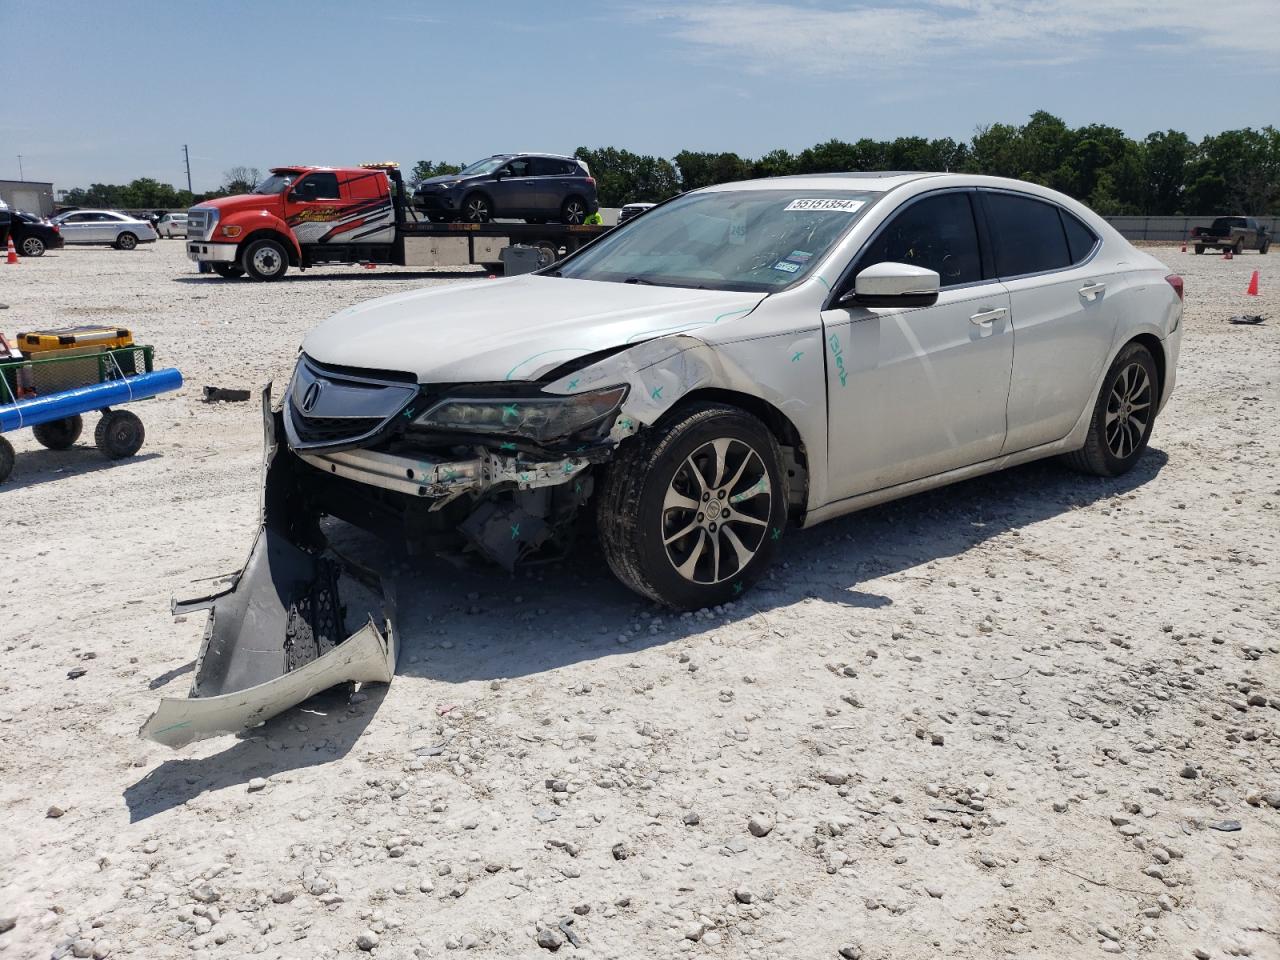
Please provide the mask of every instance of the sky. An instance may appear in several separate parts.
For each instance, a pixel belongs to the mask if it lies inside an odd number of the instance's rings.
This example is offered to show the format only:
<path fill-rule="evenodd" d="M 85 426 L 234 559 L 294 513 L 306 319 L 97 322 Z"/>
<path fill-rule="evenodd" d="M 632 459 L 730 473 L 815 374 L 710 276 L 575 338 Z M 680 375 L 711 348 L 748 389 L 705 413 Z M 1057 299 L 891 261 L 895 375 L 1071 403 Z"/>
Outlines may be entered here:
<path fill-rule="evenodd" d="M 969 137 L 982 123 L 1022 123 L 1036 109 L 1046 109 L 1074 125 L 1105 122 L 1137 137 L 1172 127 L 1197 138 L 1226 129 L 1280 124 L 1280 0 L 733 0 L 674 3 L 612 0 L 338 2 L 334 0 L 112 0 L 0 0 L 0 34 L 10 55 L 0 59 L 0 179 L 26 178 L 54 182 L 57 189 L 150 177 L 184 187 L 183 144 L 190 147 L 192 182 L 198 192 L 216 187 L 229 167 L 398 161 L 408 168 L 421 159 L 467 162 L 493 153 L 525 150 L 570 153 L 579 146 L 612 146 L 669 157 L 681 150 L 730 150 L 752 158 L 779 147 L 795 151 L 830 138 Z"/>

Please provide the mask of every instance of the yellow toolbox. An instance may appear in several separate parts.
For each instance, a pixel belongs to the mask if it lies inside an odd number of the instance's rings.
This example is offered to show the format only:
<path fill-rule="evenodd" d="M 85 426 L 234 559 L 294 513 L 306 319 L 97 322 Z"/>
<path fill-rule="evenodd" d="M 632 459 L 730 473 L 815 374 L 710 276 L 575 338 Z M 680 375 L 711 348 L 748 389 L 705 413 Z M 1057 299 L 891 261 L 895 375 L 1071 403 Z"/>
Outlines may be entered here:
<path fill-rule="evenodd" d="M 53 351 L 86 347 L 110 349 L 134 345 L 131 330 L 123 328 L 100 326 L 79 326 L 72 327 L 18 333 L 17 344 L 22 351 L 29 355 L 36 352 Z"/>

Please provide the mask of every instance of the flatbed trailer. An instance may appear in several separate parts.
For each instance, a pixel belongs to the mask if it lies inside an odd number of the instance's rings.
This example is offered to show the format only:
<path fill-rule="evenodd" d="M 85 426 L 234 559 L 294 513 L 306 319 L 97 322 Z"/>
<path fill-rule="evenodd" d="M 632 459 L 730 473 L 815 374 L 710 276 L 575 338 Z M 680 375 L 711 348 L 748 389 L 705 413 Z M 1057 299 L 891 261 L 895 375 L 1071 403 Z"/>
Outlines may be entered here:
<path fill-rule="evenodd" d="M 602 225 L 492 221 L 486 222 L 432 222 L 410 204 L 399 169 L 394 164 L 370 164 L 351 168 L 289 167 L 273 168 L 271 177 L 255 193 L 211 201 L 192 207 L 188 214 L 187 254 L 204 272 L 210 270 L 223 276 L 273 280 L 284 276 L 290 266 L 300 269 L 334 263 L 437 267 L 480 265 L 494 271 L 502 269 L 502 249 L 518 243 L 537 249 L 539 267 L 548 265 L 612 229 Z"/>

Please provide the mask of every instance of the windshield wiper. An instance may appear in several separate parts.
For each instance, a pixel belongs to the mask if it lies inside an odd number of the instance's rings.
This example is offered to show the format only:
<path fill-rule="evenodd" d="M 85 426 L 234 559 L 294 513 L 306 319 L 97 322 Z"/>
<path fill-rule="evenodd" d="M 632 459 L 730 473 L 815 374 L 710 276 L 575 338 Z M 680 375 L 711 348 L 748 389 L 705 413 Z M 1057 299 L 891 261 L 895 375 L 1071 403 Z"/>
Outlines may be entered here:
<path fill-rule="evenodd" d="M 638 277 L 632 276 L 634 277 L 629 277 L 623 280 L 623 283 L 645 285 L 656 285 L 651 281 Z"/>

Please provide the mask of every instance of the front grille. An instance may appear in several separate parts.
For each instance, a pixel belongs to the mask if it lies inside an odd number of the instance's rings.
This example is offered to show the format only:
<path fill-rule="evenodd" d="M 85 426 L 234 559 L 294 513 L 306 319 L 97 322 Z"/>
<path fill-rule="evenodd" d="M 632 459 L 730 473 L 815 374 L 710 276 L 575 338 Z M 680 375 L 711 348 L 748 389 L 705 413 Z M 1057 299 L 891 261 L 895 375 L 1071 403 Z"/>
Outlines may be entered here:
<path fill-rule="evenodd" d="M 206 235 L 210 225 L 211 211 L 198 208 L 193 208 L 188 211 L 186 227 L 187 239 L 204 240 L 208 239 Z"/>
<path fill-rule="evenodd" d="M 294 427 L 299 439 L 308 444 L 323 444 L 338 443 L 359 438 L 373 430 L 383 421 L 378 418 L 341 418 L 307 417 L 291 402 L 290 410 Z"/>

